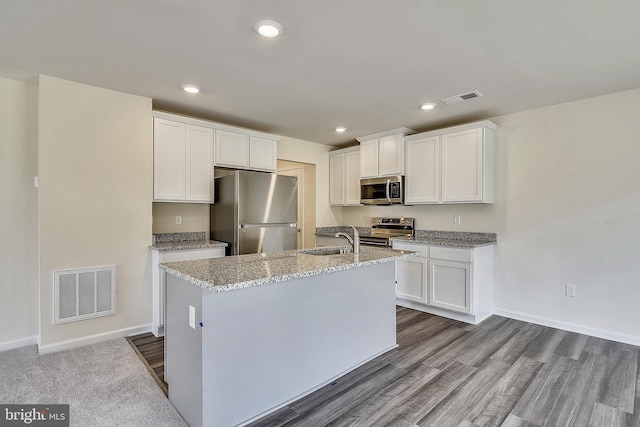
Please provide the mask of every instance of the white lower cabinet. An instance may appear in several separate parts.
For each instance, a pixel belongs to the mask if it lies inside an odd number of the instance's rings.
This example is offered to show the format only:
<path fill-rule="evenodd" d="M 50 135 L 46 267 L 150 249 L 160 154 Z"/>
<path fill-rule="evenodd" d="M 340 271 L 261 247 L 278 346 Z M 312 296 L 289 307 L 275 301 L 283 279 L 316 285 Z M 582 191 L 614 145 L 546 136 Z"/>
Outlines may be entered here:
<path fill-rule="evenodd" d="M 433 259 L 428 262 L 429 266 L 428 281 L 431 285 L 429 288 L 430 292 L 429 302 L 432 306 L 468 314 L 472 314 L 471 299 L 471 264 L 451 261 Z"/>
<path fill-rule="evenodd" d="M 199 259 L 216 258 L 225 256 L 225 247 L 215 247 L 211 248 L 207 248 L 183 250 L 165 251 L 152 250 L 152 333 L 156 336 L 164 336 L 165 312 L 165 273 L 159 267 L 159 263 L 186 261 Z"/>
<path fill-rule="evenodd" d="M 411 243 L 392 242 L 395 249 L 420 252 L 420 256 L 410 260 L 396 261 L 396 293 L 398 305 L 474 324 L 481 322 L 492 314 L 493 260 L 493 245 L 471 248 L 456 248 L 424 245 Z"/>
<path fill-rule="evenodd" d="M 425 304 L 428 304 L 427 279 L 427 267 L 428 263 L 426 258 L 418 257 L 417 258 L 397 261 L 396 270 L 396 293 L 397 297 Z"/>

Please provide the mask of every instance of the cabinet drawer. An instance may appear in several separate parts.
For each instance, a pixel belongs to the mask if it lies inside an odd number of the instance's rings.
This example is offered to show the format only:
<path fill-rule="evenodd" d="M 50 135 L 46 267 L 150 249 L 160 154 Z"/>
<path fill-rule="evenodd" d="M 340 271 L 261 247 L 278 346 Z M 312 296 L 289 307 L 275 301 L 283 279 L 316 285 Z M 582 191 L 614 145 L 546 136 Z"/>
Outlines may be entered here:
<path fill-rule="evenodd" d="M 455 261 L 466 262 L 473 262 L 473 250 L 471 249 L 453 248 L 432 246 L 430 249 L 430 257 L 439 259 Z"/>
<path fill-rule="evenodd" d="M 416 244 L 396 242 L 393 242 L 393 249 L 399 250 L 403 250 L 417 252 L 423 257 L 429 257 L 429 246 Z"/>

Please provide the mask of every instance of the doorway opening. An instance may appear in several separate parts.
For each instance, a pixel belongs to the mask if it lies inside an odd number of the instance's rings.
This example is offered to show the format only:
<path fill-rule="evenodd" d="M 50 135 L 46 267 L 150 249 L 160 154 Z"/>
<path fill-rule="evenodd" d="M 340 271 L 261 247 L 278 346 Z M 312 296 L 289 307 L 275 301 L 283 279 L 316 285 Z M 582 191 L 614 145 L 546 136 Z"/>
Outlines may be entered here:
<path fill-rule="evenodd" d="M 316 168 L 315 164 L 311 164 L 284 160 L 277 160 L 277 174 L 282 175 L 298 177 L 298 240 L 297 245 L 298 249 L 315 248 L 316 210 Z"/>

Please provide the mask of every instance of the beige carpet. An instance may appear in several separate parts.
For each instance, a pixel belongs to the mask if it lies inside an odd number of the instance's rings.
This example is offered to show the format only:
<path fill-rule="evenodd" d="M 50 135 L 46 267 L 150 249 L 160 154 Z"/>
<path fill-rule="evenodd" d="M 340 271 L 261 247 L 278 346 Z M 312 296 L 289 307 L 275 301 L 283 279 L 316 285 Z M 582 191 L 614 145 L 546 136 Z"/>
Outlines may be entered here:
<path fill-rule="evenodd" d="M 172 426 L 188 426 L 157 385 L 126 340 L 123 338 L 51 354 L 36 355 L 36 345 L 0 352 L 0 404 L 70 404 L 70 425 L 74 427 Z"/>

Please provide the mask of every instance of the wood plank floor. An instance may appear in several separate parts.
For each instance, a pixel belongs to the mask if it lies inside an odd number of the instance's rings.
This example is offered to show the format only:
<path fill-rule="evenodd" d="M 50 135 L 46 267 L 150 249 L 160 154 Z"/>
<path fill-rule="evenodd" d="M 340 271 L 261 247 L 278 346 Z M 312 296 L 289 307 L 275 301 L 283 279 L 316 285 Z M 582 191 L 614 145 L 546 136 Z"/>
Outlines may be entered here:
<path fill-rule="evenodd" d="M 397 307 L 398 348 L 379 357 L 315 392 L 251 424 L 252 427 L 299 426 L 396 426 L 477 427 L 492 426 L 515 427 L 557 426 L 640 427 L 640 384 L 638 347 L 495 316 L 475 326 L 404 308 Z"/>
<path fill-rule="evenodd" d="M 164 337 L 155 337 L 151 332 L 128 337 L 127 340 L 141 359 L 156 382 L 168 397 L 168 386 L 164 379 Z"/>

